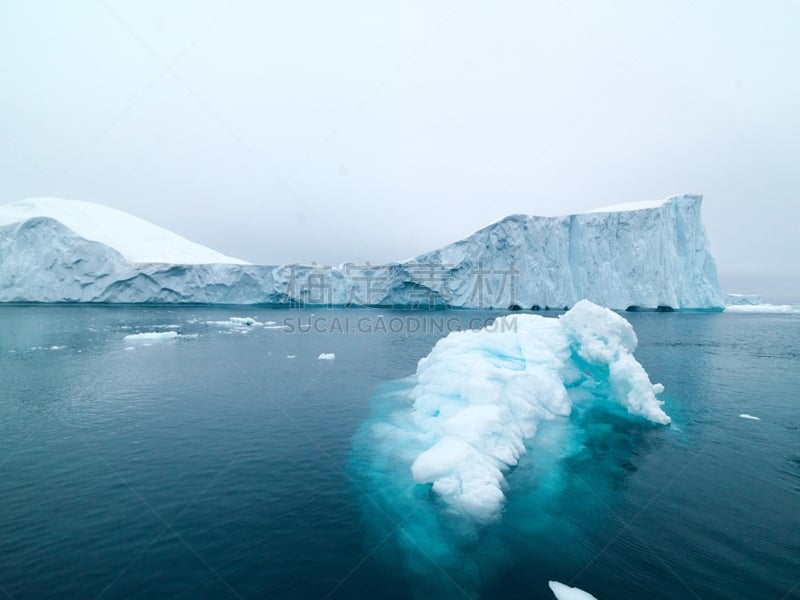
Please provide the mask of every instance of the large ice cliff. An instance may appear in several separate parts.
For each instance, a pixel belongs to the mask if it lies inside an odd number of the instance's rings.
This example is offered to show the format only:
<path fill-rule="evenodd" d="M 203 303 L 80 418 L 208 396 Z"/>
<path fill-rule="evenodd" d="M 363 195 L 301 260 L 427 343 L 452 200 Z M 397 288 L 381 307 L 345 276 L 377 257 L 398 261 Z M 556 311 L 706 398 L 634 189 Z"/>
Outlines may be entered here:
<path fill-rule="evenodd" d="M 132 216 L 102 206 L 65 200 L 35 199 L 0 206 L 0 302 L 30 302 L 195 303 L 489 307 L 570 307 L 583 298 L 610 308 L 718 308 L 724 305 L 701 217 L 701 195 L 679 195 L 657 202 L 615 206 L 588 213 L 559 217 L 513 215 L 480 230 L 465 239 L 406 261 L 376 266 L 347 263 L 337 267 L 313 265 L 260 266 L 227 257 Z"/>

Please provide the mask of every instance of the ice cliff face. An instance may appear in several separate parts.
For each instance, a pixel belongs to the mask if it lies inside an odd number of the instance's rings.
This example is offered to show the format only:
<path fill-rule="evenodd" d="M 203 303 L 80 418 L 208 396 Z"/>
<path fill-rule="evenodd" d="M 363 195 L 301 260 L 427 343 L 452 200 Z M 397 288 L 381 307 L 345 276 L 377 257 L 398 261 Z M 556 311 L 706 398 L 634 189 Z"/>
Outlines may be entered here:
<path fill-rule="evenodd" d="M 619 308 L 634 306 L 655 308 L 659 305 L 694 308 L 723 306 L 715 265 L 710 253 L 701 217 L 702 196 L 683 195 L 673 197 L 656 206 L 630 210 L 613 207 L 611 212 L 598 212 L 551 218 L 519 215 L 511 216 L 476 233 L 464 240 L 417 258 L 421 262 L 439 262 L 453 264 L 459 272 L 471 271 L 485 274 L 484 298 L 487 291 L 504 289 L 494 306 L 507 306 L 515 303 L 523 307 L 534 305 L 569 306 L 584 298 L 608 307 Z M 471 305 L 470 297 L 476 292 L 475 279 L 460 277 L 451 291 L 455 305 Z"/>
<path fill-rule="evenodd" d="M 523 308 L 572 306 L 582 298 L 612 308 L 669 306 L 675 308 L 714 308 L 723 306 L 714 264 L 701 221 L 701 196 L 682 195 L 642 208 L 611 207 L 609 212 L 596 212 L 562 217 L 511 216 L 481 230 L 463 240 L 404 262 L 378 266 L 346 264 L 336 267 L 285 265 L 133 263 L 109 246 L 83 238 L 57 220 L 40 216 L 0 227 L 0 302 L 147 302 L 261 304 L 439 306 L 508 308 L 514 304 Z"/>
<path fill-rule="evenodd" d="M 97 301 L 99 292 L 123 277 L 135 275 L 135 271 L 119 253 L 105 245 L 82 238 L 54 219 L 43 217 L 35 217 L 14 225 L 0 226 L 0 300 L 7 302 L 25 301 L 48 302 L 88 302 Z"/>

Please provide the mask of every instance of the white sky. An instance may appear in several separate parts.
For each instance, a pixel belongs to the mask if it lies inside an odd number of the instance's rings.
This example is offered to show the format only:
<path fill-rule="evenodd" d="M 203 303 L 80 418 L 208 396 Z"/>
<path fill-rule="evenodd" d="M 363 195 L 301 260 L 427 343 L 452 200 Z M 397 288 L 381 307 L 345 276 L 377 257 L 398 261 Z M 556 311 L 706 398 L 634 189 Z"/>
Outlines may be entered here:
<path fill-rule="evenodd" d="M 705 194 L 704 216 L 725 291 L 762 292 L 772 301 L 800 301 L 800 204 L 796 190 L 800 189 L 800 3 L 734 1 L 598 2 L 591 0 L 340 2 L 228 0 L 209 2 L 93 0 L 56 2 L 0 0 L 0 203 L 30 196 L 53 195 L 103 203 L 132 213 L 224 253 L 258 263 L 372 261 L 398 260 L 442 246 L 510 213 L 553 215 L 692 191 Z"/>

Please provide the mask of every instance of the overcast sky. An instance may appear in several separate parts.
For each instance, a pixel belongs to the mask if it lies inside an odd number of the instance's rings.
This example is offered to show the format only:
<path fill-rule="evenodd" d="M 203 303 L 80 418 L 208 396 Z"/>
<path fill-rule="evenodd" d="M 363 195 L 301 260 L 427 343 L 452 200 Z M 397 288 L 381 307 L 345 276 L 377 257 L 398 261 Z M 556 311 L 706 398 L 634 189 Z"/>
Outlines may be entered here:
<path fill-rule="evenodd" d="M 127 211 L 222 252 L 257 263 L 397 261 L 461 238 L 510 213 L 560 215 L 614 203 L 656 199 L 682 192 L 704 193 L 704 218 L 725 291 L 762 292 L 772 301 L 800 301 L 800 70 L 800 2 L 727 1 L 601 2 L 590 0 L 344 2 L 224 0 L 218 2 L 137 0 L 29 1 L 0 0 L 0 202 L 45 194 L 98 202 Z"/>

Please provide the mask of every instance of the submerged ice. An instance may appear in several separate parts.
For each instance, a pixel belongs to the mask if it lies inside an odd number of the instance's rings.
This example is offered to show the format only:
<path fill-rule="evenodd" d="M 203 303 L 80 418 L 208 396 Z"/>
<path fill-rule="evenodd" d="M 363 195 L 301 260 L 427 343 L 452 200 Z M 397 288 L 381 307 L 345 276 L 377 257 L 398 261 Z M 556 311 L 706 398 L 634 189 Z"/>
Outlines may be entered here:
<path fill-rule="evenodd" d="M 600 394 L 614 399 L 630 413 L 662 425 L 671 422 L 656 396 L 664 387 L 652 384 L 645 370 L 632 355 L 638 341 L 632 327 L 620 315 L 584 300 L 556 320 L 528 314 L 502 317 L 495 324 L 482 330 L 455 332 L 439 341 L 430 354 L 419 362 L 415 385 L 410 392 L 411 408 L 393 420 L 392 436 L 418 450 L 409 468 L 416 483 L 431 484 L 433 492 L 452 510 L 481 523 L 496 519 L 504 503 L 505 474 L 517 464 L 542 421 L 568 417 L 575 399 Z"/>
<path fill-rule="evenodd" d="M 574 523 L 602 517 L 607 509 L 605 494 L 631 473 L 630 463 L 669 419 L 657 396 L 661 391 L 632 354 L 638 342 L 631 325 L 616 313 L 583 300 L 557 319 L 518 313 L 499 318 L 483 329 L 455 332 L 440 340 L 409 377 L 381 386 L 372 399 L 372 413 L 354 437 L 348 469 L 364 511 L 366 546 L 393 571 L 406 573 L 417 597 L 456 597 L 465 591 L 476 597 L 503 576 L 510 552 L 535 562 L 542 578 L 540 595 L 546 593 L 548 578 L 564 572 L 563 557 L 550 559 L 553 546 L 576 535 Z"/>

